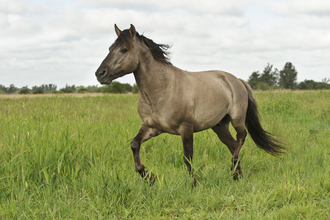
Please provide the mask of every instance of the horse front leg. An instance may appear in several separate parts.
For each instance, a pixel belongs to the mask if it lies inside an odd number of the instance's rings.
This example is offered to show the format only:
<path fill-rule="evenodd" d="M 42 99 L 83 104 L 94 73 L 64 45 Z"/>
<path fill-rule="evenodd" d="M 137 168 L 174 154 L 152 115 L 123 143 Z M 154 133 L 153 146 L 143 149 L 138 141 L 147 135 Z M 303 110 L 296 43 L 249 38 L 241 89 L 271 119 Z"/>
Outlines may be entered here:
<path fill-rule="evenodd" d="M 154 174 L 145 170 L 145 166 L 142 163 L 140 157 L 140 147 L 142 143 L 150 139 L 151 138 L 161 134 L 154 129 L 149 127 L 143 123 L 142 123 L 141 127 L 138 133 L 135 137 L 131 142 L 131 147 L 133 154 L 135 165 L 135 170 L 140 174 L 143 179 L 147 180 L 150 184 L 150 185 L 154 184 L 155 180 L 155 178 Z"/>
<path fill-rule="evenodd" d="M 192 170 L 191 164 L 193 157 L 193 128 L 192 124 L 187 123 L 183 123 L 180 128 L 180 134 L 182 139 L 184 154 L 183 159 L 187 167 L 189 173 L 194 179 L 193 187 L 194 186 L 196 186 L 196 179 L 193 173 L 193 168 Z"/>

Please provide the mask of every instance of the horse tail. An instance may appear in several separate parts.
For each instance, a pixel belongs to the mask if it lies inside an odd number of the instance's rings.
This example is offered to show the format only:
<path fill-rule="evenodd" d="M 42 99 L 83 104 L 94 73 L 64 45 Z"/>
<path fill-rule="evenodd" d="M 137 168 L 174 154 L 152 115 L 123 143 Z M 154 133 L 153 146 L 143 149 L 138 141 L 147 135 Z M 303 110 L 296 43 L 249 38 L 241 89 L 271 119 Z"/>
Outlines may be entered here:
<path fill-rule="evenodd" d="M 280 154 L 283 154 L 286 148 L 282 145 L 283 143 L 277 140 L 273 137 L 271 133 L 268 132 L 263 129 L 260 123 L 259 117 L 258 108 L 255 98 L 253 96 L 252 90 L 251 88 L 245 81 L 241 80 L 246 88 L 248 93 L 248 105 L 245 124 L 248 131 L 253 140 L 258 147 L 264 150 L 268 153 L 274 156 L 276 156 Z"/>

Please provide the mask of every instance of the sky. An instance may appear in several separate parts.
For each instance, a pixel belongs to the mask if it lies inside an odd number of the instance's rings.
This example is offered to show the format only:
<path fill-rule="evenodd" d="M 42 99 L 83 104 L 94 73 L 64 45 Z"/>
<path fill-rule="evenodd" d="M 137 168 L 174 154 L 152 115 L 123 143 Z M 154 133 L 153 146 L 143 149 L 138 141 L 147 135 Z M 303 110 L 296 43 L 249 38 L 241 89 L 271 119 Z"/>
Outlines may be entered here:
<path fill-rule="evenodd" d="M 7 86 L 13 83 L 16 87 L 41 85 L 52 83 L 62 89 L 66 84 L 80 86 L 99 85 L 94 73 L 108 52 L 108 48 L 116 39 L 114 23 L 122 30 L 128 29 L 132 23 L 138 32 L 159 43 L 172 45 L 170 57 L 172 64 L 184 70 L 193 71 L 211 70 L 215 69 L 229 72 L 240 78 L 247 80 L 253 71 L 262 71 L 268 63 L 281 70 L 287 62 L 291 62 L 298 72 L 298 82 L 310 79 L 317 81 L 330 77 L 330 0 L 202 0 L 89 0 L 0 0 L 0 84 Z M 116 80 L 122 83 L 135 84 L 133 73 Z"/>

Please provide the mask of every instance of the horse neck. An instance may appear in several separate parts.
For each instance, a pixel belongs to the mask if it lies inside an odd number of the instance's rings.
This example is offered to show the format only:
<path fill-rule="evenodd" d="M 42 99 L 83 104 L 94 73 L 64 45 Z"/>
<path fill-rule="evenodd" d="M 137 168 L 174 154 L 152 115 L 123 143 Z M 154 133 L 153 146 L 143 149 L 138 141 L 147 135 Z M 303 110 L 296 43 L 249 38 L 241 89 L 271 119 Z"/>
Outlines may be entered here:
<path fill-rule="evenodd" d="M 140 63 L 136 71 L 134 71 L 134 76 L 139 90 L 140 98 L 144 99 L 148 102 L 154 103 L 158 103 L 161 97 L 160 96 L 162 92 L 169 88 L 169 84 L 172 77 L 175 74 L 172 69 L 170 64 L 165 64 L 157 61 L 151 58 Z"/>

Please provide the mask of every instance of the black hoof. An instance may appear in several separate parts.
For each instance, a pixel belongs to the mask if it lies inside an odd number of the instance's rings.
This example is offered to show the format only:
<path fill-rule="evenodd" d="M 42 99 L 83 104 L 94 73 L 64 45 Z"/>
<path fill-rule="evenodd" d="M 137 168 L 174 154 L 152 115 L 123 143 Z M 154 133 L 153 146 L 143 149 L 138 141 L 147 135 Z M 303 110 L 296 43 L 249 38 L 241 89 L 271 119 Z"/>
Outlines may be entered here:
<path fill-rule="evenodd" d="M 195 177 L 192 178 L 194 178 L 194 182 L 193 183 L 192 188 L 195 188 L 197 186 L 197 182 Z"/>
<path fill-rule="evenodd" d="M 154 174 L 151 172 L 148 173 L 147 169 L 144 173 L 144 175 L 142 177 L 145 181 L 149 183 L 150 186 L 152 186 L 155 182 L 156 179 Z"/>
<path fill-rule="evenodd" d="M 239 178 L 243 176 L 241 171 L 236 170 L 233 174 L 233 180 L 235 180 L 235 181 L 239 180 Z"/>

